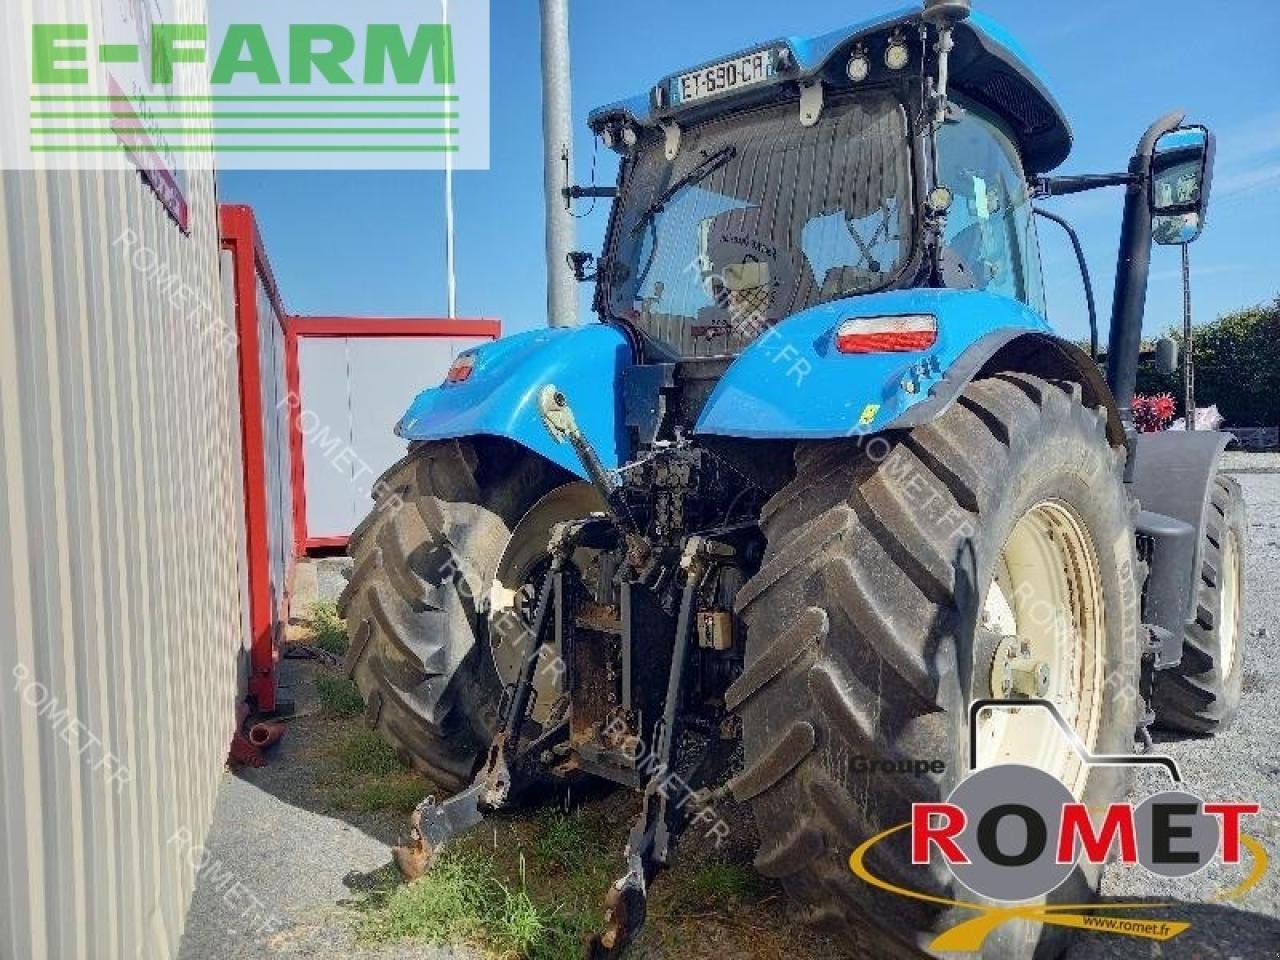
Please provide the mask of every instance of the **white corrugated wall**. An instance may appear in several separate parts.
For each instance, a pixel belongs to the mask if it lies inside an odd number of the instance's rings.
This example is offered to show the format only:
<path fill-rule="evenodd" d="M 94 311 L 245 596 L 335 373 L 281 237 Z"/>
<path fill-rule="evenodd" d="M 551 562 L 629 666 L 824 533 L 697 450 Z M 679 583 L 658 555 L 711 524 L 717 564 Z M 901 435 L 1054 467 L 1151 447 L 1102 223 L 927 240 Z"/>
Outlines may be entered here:
<path fill-rule="evenodd" d="M 185 838 L 205 837 L 232 729 L 242 637 L 241 496 L 236 364 L 226 338 L 212 174 L 188 174 L 191 234 L 185 237 L 136 173 L 0 173 L 0 958 L 163 958 L 175 953 L 195 875 Z M 25 107 L 26 84 L 1 65 L 6 113 Z M 196 291 L 185 305 L 175 305 L 152 262 Z M 202 4 L 182 3 L 184 15 L 203 19 Z"/>

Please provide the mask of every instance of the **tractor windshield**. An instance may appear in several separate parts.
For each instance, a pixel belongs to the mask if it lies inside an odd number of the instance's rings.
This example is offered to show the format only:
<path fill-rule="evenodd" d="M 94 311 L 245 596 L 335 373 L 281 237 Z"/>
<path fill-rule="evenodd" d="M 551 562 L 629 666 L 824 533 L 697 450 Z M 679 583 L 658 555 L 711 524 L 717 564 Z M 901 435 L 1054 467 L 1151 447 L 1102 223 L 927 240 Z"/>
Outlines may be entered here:
<path fill-rule="evenodd" d="M 675 162 L 668 161 L 662 136 L 644 142 L 623 187 L 605 284 L 610 313 L 626 320 L 680 357 L 735 354 L 776 322 L 809 306 L 882 288 L 894 278 L 910 251 L 912 207 L 910 144 L 904 107 L 889 93 L 868 91 L 852 98 L 828 102 L 817 125 L 802 127 L 795 102 L 720 118 L 683 132 Z"/>

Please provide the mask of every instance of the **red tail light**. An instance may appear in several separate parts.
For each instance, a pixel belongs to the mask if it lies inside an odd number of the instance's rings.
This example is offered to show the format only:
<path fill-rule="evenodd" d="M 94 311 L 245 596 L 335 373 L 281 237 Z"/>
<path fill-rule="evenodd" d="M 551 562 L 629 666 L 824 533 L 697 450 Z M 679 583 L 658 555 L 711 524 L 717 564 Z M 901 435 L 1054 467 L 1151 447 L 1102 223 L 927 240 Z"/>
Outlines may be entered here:
<path fill-rule="evenodd" d="M 889 352 L 916 352 L 930 349 L 937 341 L 937 320 L 933 315 L 909 315 L 849 319 L 842 323 L 836 330 L 836 349 L 843 354 L 859 354 Z"/>

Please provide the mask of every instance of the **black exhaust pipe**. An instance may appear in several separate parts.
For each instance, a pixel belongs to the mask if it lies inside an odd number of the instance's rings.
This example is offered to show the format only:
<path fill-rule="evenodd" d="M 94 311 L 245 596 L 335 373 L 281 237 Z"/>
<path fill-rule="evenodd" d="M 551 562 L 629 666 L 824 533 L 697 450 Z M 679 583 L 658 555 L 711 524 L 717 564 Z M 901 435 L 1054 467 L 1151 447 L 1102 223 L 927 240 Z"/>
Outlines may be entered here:
<path fill-rule="evenodd" d="M 1149 197 L 1149 186 L 1154 148 L 1160 137 L 1180 126 L 1185 116 L 1183 111 L 1175 111 L 1161 118 L 1145 132 L 1129 165 L 1131 181 L 1127 189 L 1117 267 L 1107 361 L 1107 379 L 1125 425 L 1132 425 L 1132 401 L 1135 391 L 1151 259 L 1153 222 Z"/>

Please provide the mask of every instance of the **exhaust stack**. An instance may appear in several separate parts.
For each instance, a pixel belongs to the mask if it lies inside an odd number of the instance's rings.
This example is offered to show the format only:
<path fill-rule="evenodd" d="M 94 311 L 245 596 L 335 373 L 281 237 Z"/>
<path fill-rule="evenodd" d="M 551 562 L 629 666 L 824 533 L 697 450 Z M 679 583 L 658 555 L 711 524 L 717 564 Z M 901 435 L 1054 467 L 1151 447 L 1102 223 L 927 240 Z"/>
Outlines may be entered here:
<path fill-rule="evenodd" d="M 1180 127 L 1185 115 L 1177 110 L 1159 119 L 1144 134 L 1129 165 L 1130 182 L 1127 188 L 1117 266 L 1107 360 L 1107 380 L 1126 426 L 1132 424 L 1132 402 L 1135 391 L 1152 251 L 1153 225 L 1149 197 L 1149 182 L 1155 145 L 1162 135 Z"/>

